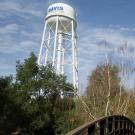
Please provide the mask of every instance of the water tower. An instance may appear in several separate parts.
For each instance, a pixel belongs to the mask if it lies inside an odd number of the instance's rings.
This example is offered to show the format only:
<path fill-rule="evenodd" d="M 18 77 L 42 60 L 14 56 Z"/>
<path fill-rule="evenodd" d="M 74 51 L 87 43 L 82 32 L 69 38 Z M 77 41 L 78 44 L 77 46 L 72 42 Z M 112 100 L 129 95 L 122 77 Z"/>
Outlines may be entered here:
<path fill-rule="evenodd" d="M 50 5 L 47 10 L 47 15 L 45 19 L 45 24 L 43 34 L 40 51 L 39 53 L 38 62 L 39 65 L 43 65 L 45 66 L 47 62 L 53 63 L 52 64 L 56 70 L 56 73 L 66 75 L 71 83 L 73 83 L 73 85 L 75 89 L 74 94 L 76 95 L 78 91 L 78 79 L 77 60 L 77 50 L 76 41 L 77 37 L 76 30 L 77 26 L 76 17 L 76 13 L 74 9 L 69 5 L 64 3 L 54 3 Z"/>

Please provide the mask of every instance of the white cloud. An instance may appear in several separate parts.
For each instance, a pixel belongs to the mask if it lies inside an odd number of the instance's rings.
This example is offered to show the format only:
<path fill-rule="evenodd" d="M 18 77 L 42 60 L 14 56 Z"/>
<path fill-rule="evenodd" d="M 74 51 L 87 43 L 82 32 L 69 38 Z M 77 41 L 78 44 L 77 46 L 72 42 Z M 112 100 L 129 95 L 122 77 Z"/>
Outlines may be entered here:
<path fill-rule="evenodd" d="M 37 41 L 41 40 L 42 33 L 36 32 L 37 31 L 32 32 L 28 32 L 23 30 L 20 32 L 21 35 L 28 38 L 29 39 L 33 40 L 37 40 Z"/>
<path fill-rule="evenodd" d="M 3 18 L 7 17 L 6 20 L 6 25 L 1 25 L 0 28 L 0 52 L 2 59 L 0 59 L 1 66 L 0 71 L 1 74 L 5 73 L 3 72 L 11 72 L 11 74 L 14 68 L 15 71 L 15 61 L 18 59 L 22 59 L 26 57 L 29 52 L 34 51 L 37 53 L 39 51 L 43 29 L 41 26 L 43 23 L 42 24 L 38 22 L 35 23 L 33 20 L 24 22 L 24 19 L 29 19 L 30 15 L 31 17 L 32 15 L 34 20 L 37 20 L 37 17 L 43 17 L 44 13 L 39 7 L 41 7 L 41 4 L 38 8 L 38 4 L 36 1 L 34 5 L 34 3 L 26 1 L 24 4 L 23 1 L 15 0 L 2 0 L 4 1 L 0 1 L 0 18 Z M 80 23 L 80 26 L 78 26 L 78 55 L 79 67 L 80 83 L 82 87 L 82 92 L 84 92 L 87 83 L 87 79 L 90 74 L 95 68 L 97 64 L 102 63 L 105 59 L 105 54 L 108 53 L 118 53 L 118 48 L 122 46 L 127 42 L 129 48 L 135 47 L 135 37 L 134 39 L 135 33 L 135 28 L 131 28 L 112 25 L 111 25 L 107 27 L 94 27 L 83 24 Z M 20 17 L 24 17 L 19 21 L 15 19 L 11 21 L 7 16 L 9 16 L 13 18 L 14 15 L 18 15 Z M 11 65 L 10 64 L 10 59 L 9 61 L 6 57 L 2 57 L 3 55 L 7 55 L 12 58 L 12 62 Z M 10 23 L 13 21 L 15 23 Z M 12 70 L 9 71 L 7 70 L 12 69 Z M 10 66 L 9 68 L 8 66 L 9 64 Z M 0 22 L 2 22 L 1 19 Z M 27 2 L 28 4 L 25 3 Z"/>
<path fill-rule="evenodd" d="M 134 47 L 135 39 L 131 35 L 129 36 L 127 31 L 122 31 L 121 28 L 117 29 L 113 28 L 108 28 L 88 27 L 84 26 L 84 29 L 82 25 L 83 31 L 79 29 L 79 33 L 80 33 L 78 40 L 78 53 L 79 69 L 80 85 L 82 86 L 82 90 L 81 92 L 82 94 L 85 90 L 85 89 L 87 82 L 88 77 L 98 64 L 102 63 L 105 59 L 105 54 L 118 51 L 118 48 L 124 45 L 127 40 L 129 46 Z M 38 51 L 40 47 L 42 31 L 39 33 L 35 31 L 32 32 L 24 30 L 22 26 L 18 24 L 9 24 L 3 27 L 0 27 L 0 43 L 1 41 L 0 48 L 0 52 L 4 54 L 8 54 L 10 56 L 14 55 L 12 54 L 17 54 L 15 61 L 16 61 L 18 56 L 20 52 L 24 55 L 26 56 L 29 52 L 34 51 L 38 52 Z M 7 71 L 8 67 L 4 63 L 3 65 L 3 69 L 1 66 L 0 70 L 3 71 Z M 14 36 L 14 34 L 19 35 L 22 37 L 19 41 L 16 36 Z M 15 69 L 15 64 L 12 64 L 11 68 L 13 72 L 13 65 Z M 106 42 L 109 45 L 105 45 Z M 125 58 L 127 58 L 126 55 Z M 38 28 L 38 23 L 37 26 Z M 32 25 L 31 28 L 33 27 Z"/>
<path fill-rule="evenodd" d="M 39 49 L 36 47 L 40 46 L 41 33 L 35 32 L 36 31 L 31 32 L 26 30 L 23 30 L 24 27 L 22 25 L 16 24 L 8 24 L 4 26 L 1 26 L 0 29 L 0 52 L 6 54 L 6 53 L 11 54 L 20 52 L 24 52 L 33 51 L 35 49 Z"/>
<path fill-rule="evenodd" d="M 12 13 L 17 14 L 17 13 L 22 14 L 28 14 L 39 17 L 42 17 L 43 15 L 41 11 L 42 10 L 38 10 L 35 6 L 34 8 L 34 5 L 28 4 L 31 2 L 26 2 L 28 3 L 27 6 L 25 2 L 25 4 L 20 3 L 22 2 L 17 1 L 13 0 L 15 1 L 10 1 L 4 0 L 6 1 L 1 1 L 0 4 L 0 11 L 8 12 L 14 14 Z"/>
<path fill-rule="evenodd" d="M 3 27 L 1 25 L 0 30 L 0 34 L 4 34 L 2 35 L 7 34 L 12 34 L 16 33 L 19 29 L 19 28 L 18 24 L 9 24 Z"/>
<path fill-rule="evenodd" d="M 119 48 L 123 47 L 125 44 L 126 43 L 127 43 L 127 47 L 126 51 L 128 55 L 122 55 L 123 59 L 127 60 L 127 58 L 131 58 L 130 55 L 135 57 L 135 53 L 134 55 L 132 51 L 132 55 L 130 52 L 135 46 L 135 42 L 134 35 L 130 35 L 133 31 L 133 29 L 130 30 L 130 28 L 127 30 L 121 27 L 116 27 L 118 28 L 107 26 L 109 27 L 91 27 L 84 25 L 86 26 L 81 26 L 81 30 L 80 28 L 78 32 L 79 33 L 78 44 L 79 65 L 80 79 L 80 83 L 83 84 L 83 88 L 81 92 L 84 92 L 87 83 L 87 79 L 91 72 L 96 68 L 97 64 L 103 63 L 103 60 L 104 62 L 106 58 L 104 57 L 108 54 L 113 54 L 113 58 L 114 56 L 118 61 L 118 59 L 120 56 Z"/>

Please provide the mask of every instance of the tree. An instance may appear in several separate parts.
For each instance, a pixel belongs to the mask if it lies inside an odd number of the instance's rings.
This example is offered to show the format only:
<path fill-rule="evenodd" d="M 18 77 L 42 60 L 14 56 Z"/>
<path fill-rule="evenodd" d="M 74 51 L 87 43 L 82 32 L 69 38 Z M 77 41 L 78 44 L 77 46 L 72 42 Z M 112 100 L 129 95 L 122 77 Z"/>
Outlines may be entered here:
<path fill-rule="evenodd" d="M 61 135 L 80 125 L 80 121 L 78 118 L 78 114 L 76 113 L 75 102 L 73 98 L 64 96 L 64 98 L 61 98 L 61 91 L 67 92 L 69 91 L 73 91 L 73 86 L 67 82 L 67 78 L 61 75 L 57 75 L 52 65 L 48 63 L 46 66 L 37 66 L 37 59 L 34 53 L 31 53 L 29 57 L 22 62 L 18 61 L 16 67 L 16 76 L 14 80 L 10 77 L 6 77 L 0 78 L 0 96 L 1 100 L 0 105 L 1 110 L 0 113 L 0 134 L 4 134 L 9 135 L 13 133 L 19 134 L 38 135 L 48 134 L 49 135 Z"/>
<path fill-rule="evenodd" d="M 108 115 L 117 114 L 118 112 L 117 108 L 119 96 L 119 90 L 121 87 L 122 91 L 122 96 L 124 97 L 125 94 L 124 89 L 124 88 L 120 86 L 120 83 L 119 70 L 117 66 L 110 64 L 105 64 L 107 65 L 103 65 L 97 66 L 97 67 L 93 72 L 89 79 L 87 90 L 87 96 L 86 101 L 89 107 L 91 108 L 92 112 L 96 118 L 101 116 Z M 124 100 L 121 100 L 121 104 L 123 101 Z"/>
<path fill-rule="evenodd" d="M 1 77 L 0 80 L 0 100 L 1 98 L 0 103 L 0 134 L 3 134 L 10 135 L 12 131 L 16 130 L 16 129 L 21 122 L 19 118 L 21 114 L 21 112 L 19 108 L 15 103 L 14 100 L 14 96 L 15 92 L 13 88 L 12 77 L 10 76 L 8 77 Z"/>
<path fill-rule="evenodd" d="M 60 103 L 61 103 L 65 100 L 60 98 L 61 91 L 71 91 L 70 86 L 72 89 L 72 86 L 68 83 L 67 82 L 66 77 L 60 75 L 59 77 L 55 72 L 54 69 L 51 64 L 47 63 L 49 64 L 46 66 L 39 67 L 36 62 L 36 56 L 32 53 L 31 53 L 29 58 L 25 59 L 23 63 L 17 62 L 17 68 L 15 88 L 16 90 L 16 102 L 20 107 L 24 115 L 23 119 L 24 117 L 22 128 L 24 129 L 28 129 L 28 131 L 32 134 L 48 134 L 52 135 L 55 134 L 56 128 L 57 127 L 58 128 L 56 125 L 57 121 L 62 115 L 64 111 L 64 107 L 62 107 Z"/>

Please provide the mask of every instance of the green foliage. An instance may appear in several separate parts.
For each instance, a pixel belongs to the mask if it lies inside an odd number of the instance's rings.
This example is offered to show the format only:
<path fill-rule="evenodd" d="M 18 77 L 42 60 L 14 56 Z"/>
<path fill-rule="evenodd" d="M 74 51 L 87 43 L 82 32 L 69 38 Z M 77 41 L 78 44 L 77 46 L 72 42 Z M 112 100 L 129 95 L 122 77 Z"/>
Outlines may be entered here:
<path fill-rule="evenodd" d="M 13 88 L 12 79 L 12 77 L 1 77 L 0 80 L 0 134 L 5 135 L 5 134 L 7 135 L 11 133 L 11 131 L 15 130 L 16 126 L 17 128 L 19 123 L 21 124 L 21 123 L 20 119 L 17 119 L 17 117 L 19 118 L 21 114 L 21 112 L 19 108 L 16 104 L 14 99 L 15 97 L 15 92 Z"/>
<path fill-rule="evenodd" d="M 38 72 L 38 65 L 36 63 L 37 58 L 36 57 L 34 54 L 35 53 L 31 53 L 29 58 L 24 60 L 24 64 L 21 64 L 19 60 L 17 63 L 16 68 L 17 75 L 16 73 L 16 80 L 23 84 L 28 83 L 29 83 L 29 81 L 33 80 L 31 79 L 36 79 L 36 76 Z"/>
<path fill-rule="evenodd" d="M 63 112 L 61 112 L 61 116 L 63 117 L 59 117 L 56 122 L 55 127 L 56 125 L 55 129 L 56 128 L 55 134 L 57 135 L 61 135 L 65 134 L 71 130 L 72 130 L 78 127 L 79 125 L 80 127 L 81 122 L 79 118 L 79 114 L 78 116 L 77 113 L 75 109 L 72 110 Z"/>
<path fill-rule="evenodd" d="M 74 124 L 67 129 L 66 127 L 69 123 L 68 118 L 68 113 L 73 116 L 72 110 L 76 107 L 75 106 L 73 99 L 67 98 L 61 99 L 60 95 L 61 91 L 73 91 L 72 85 L 68 83 L 65 76 L 59 76 L 55 73 L 54 69 L 51 64 L 48 63 L 44 68 L 44 66 L 40 67 L 37 64 L 37 59 L 35 55 L 31 53 L 29 58 L 24 60 L 24 62 L 17 61 L 16 72 L 16 80 L 12 81 L 10 77 L 0 79 L 0 98 L 3 100 L 0 103 L 1 112 L 0 113 L 0 133 L 7 134 L 11 134 L 11 132 L 16 131 L 20 132 L 20 134 L 34 134 L 39 135 L 48 134 L 46 135 L 62 134 L 71 129 L 72 129 Z"/>

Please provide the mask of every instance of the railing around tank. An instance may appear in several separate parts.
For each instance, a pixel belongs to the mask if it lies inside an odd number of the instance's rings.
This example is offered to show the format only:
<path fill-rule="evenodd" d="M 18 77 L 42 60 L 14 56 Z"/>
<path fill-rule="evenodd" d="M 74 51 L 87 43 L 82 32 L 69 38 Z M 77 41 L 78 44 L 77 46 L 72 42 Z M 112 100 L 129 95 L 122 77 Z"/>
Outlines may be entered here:
<path fill-rule="evenodd" d="M 67 135 L 135 135 L 135 125 L 131 120 L 126 117 L 117 115 L 112 116 L 104 117 L 93 122 L 89 123 L 88 123 L 77 128 L 66 134 Z"/>

